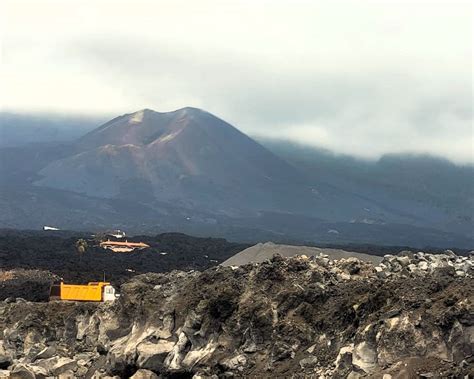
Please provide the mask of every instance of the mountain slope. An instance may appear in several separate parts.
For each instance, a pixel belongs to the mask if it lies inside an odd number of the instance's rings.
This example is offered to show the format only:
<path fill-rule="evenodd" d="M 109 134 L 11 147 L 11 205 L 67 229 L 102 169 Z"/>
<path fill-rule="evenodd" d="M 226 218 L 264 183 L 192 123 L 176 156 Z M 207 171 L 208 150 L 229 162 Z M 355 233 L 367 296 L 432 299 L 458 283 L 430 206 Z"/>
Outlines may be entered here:
<path fill-rule="evenodd" d="M 204 111 L 193 108 L 184 108 L 173 112 L 159 113 L 147 109 L 118 117 L 70 143 L 53 146 L 35 145 L 19 148 L 0 149 L 0 227 L 37 228 L 48 225 L 81 230 L 117 228 L 142 232 L 184 231 L 190 234 L 224 236 L 231 239 L 248 241 L 271 240 L 276 242 L 363 243 L 420 246 L 473 247 L 472 220 L 469 216 L 472 205 L 469 185 L 472 181 L 469 172 L 427 161 L 421 166 L 408 162 L 408 166 L 387 159 L 380 164 L 372 163 L 363 164 L 343 158 L 297 150 L 285 143 L 282 149 L 266 143 L 267 149 L 224 121 Z M 416 175 L 416 167 L 421 168 L 423 175 Z"/>
<path fill-rule="evenodd" d="M 470 235 L 474 229 L 474 165 L 459 166 L 441 158 L 423 155 L 398 154 L 386 155 L 375 161 L 364 161 L 349 156 L 335 155 L 330 152 L 307 146 L 279 140 L 259 140 L 264 146 L 296 167 L 310 180 L 321 185 L 345 190 L 357 197 L 368 199 L 374 204 L 389 211 L 411 214 L 413 218 L 413 223 Z M 373 219 L 374 207 L 370 206 L 366 209 L 367 219 Z"/>
<path fill-rule="evenodd" d="M 173 201 L 182 206 L 197 207 L 212 207 L 215 211 L 234 214 L 242 209 L 273 209 L 281 205 L 287 190 L 295 191 L 304 178 L 291 166 L 230 125 L 208 113 L 194 108 L 184 108 L 174 112 L 160 113 L 149 110 L 144 110 L 116 118 L 87 134 L 76 142 L 75 154 L 53 162 L 39 172 L 41 178 L 35 182 L 36 185 L 72 191 L 107 198 L 135 196 L 134 192 L 140 194 L 139 200 Z M 147 193 L 149 198 L 145 199 L 140 195 Z"/>

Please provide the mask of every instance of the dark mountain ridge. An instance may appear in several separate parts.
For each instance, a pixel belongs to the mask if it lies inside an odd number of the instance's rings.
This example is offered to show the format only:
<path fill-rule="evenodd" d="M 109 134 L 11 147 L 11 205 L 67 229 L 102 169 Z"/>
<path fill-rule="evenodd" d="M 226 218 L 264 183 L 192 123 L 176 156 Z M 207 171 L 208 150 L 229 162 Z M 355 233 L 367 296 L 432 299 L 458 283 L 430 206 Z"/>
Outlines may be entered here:
<path fill-rule="evenodd" d="M 159 113 L 147 109 L 119 117 L 90 132 L 78 140 L 75 146 L 77 153 L 50 163 L 38 173 L 42 178 L 36 181 L 36 185 L 55 188 L 107 198 L 124 197 L 133 192 L 128 190 L 130 186 L 142 193 L 151 193 L 153 198 L 163 201 L 172 201 L 184 206 L 212 206 L 218 212 L 234 214 L 243 204 L 248 209 L 259 205 L 263 208 L 272 206 L 272 196 L 268 196 L 270 186 L 277 184 L 277 191 L 282 185 L 300 180 L 298 172 L 288 164 L 227 123 L 208 113 L 194 108 L 184 108 L 170 113 Z"/>
<path fill-rule="evenodd" d="M 341 157 L 320 154 L 310 149 L 295 148 L 287 143 L 256 142 L 226 122 L 207 112 L 194 108 L 183 108 L 176 111 L 161 113 L 146 109 L 117 117 L 75 140 L 52 146 L 38 145 L 1 149 L 0 227 L 39 228 L 46 224 L 77 230 L 118 227 L 138 233 L 181 231 L 197 235 L 211 235 L 227 237 L 235 240 L 314 241 L 325 243 L 363 243 L 409 245 L 413 246 L 474 247 L 472 212 L 472 177 L 470 173 L 435 161 L 399 158 L 387 157 L 377 162 L 361 162 Z"/>
<path fill-rule="evenodd" d="M 418 216 L 422 220 L 431 219 L 433 226 L 440 229 L 455 231 L 468 234 L 472 231 L 474 216 L 474 165 L 457 165 L 443 158 L 420 154 L 388 154 L 375 161 L 360 160 L 349 156 L 336 155 L 324 150 L 284 141 L 266 139 L 260 141 L 263 145 L 298 168 L 304 175 L 332 187 L 344 188 L 349 192 L 371 199 L 375 203 L 384 204 L 400 211 L 407 210 Z"/>

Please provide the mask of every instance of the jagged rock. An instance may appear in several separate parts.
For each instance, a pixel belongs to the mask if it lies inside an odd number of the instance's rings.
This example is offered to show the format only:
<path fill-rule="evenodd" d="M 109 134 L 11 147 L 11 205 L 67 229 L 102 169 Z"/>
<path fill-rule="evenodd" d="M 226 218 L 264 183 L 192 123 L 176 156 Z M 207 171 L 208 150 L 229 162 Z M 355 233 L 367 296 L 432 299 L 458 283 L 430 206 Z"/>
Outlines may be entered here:
<path fill-rule="evenodd" d="M 16 368 L 12 371 L 10 373 L 10 378 L 15 379 L 36 379 L 36 377 L 35 373 L 31 370 L 23 366 Z"/>
<path fill-rule="evenodd" d="M 402 265 L 397 261 L 399 260 L 394 260 L 392 261 L 391 262 L 391 271 L 395 273 L 400 272 L 402 269 Z"/>
<path fill-rule="evenodd" d="M 351 258 L 347 258 L 339 260 L 338 264 L 338 268 L 339 268 L 345 271 L 350 275 L 354 275 L 360 272 L 363 262 L 356 258 L 350 257 Z"/>
<path fill-rule="evenodd" d="M 52 374 L 56 376 L 70 370 L 73 370 L 77 368 L 77 363 L 75 360 L 68 358 L 64 357 L 60 357 L 56 363 L 51 370 Z"/>
<path fill-rule="evenodd" d="M 411 261 L 409 257 L 407 256 L 399 256 L 398 255 L 397 260 L 403 268 L 409 265 Z"/>
<path fill-rule="evenodd" d="M 257 345 L 255 342 L 255 341 L 249 339 L 249 340 L 246 341 L 242 347 L 242 351 L 245 353 L 255 353 L 257 350 Z"/>
<path fill-rule="evenodd" d="M 353 357 L 353 350 L 354 348 L 352 343 L 350 345 L 342 347 L 339 351 L 333 364 L 334 370 L 329 367 L 325 370 L 325 374 L 331 375 L 335 372 L 339 373 L 341 376 L 348 375 L 348 373 L 352 371 L 353 367 L 354 367 L 352 363 Z"/>
<path fill-rule="evenodd" d="M 156 343 L 148 342 L 143 342 L 138 345 L 136 349 L 138 356 L 136 362 L 138 367 L 153 370 L 158 370 L 162 369 L 163 364 L 164 360 L 169 353 L 173 350 L 175 343 L 168 341 L 164 340 L 160 340 Z"/>
<path fill-rule="evenodd" d="M 457 258 L 457 256 L 453 251 L 448 249 L 449 250 L 445 250 L 444 253 L 445 254 L 452 258 Z"/>
<path fill-rule="evenodd" d="M 58 379 L 75 379 L 76 377 L 76 376 L 75 372 L 71 370 L 68 370 L 63 372 L 58 375 L 57 374 Z"/>
<path fill-rule="evenodd" d="M 51 358 L 55 355 L 57 350 L 55 346 L 48 346 L 43 349 L 35 356 L 34 360 L 45 359 Z"/>
<path fill-rule="evenodd" d="M 180 331 L 177 343 L 174 345 L 173 349 L 167 356 L 165 361 L 165 365 L 169 367 L 172 370 L 177 370 L 182 369 L 181 364 L 183 360 L 186 355 L 186 351 L 185 350 L 189 342 L 189 341 L 185 333 L 181 332 Z"/>
<path fill-rule="evenodd" d="M 154 370 L 164 376 L 183 375 L 210 378 L 216 375 L 220 377 L 266 377 L 270 371 L 275 378 L 297 374 L 301 377 L 346 377 L 395 375 L 399 372 L 443 372 L 444 376 L 462 377 L 470 373 L 474 328 L 472 264 L 474 258 L 453 256 L 447 253 L 435 256 L 420 252 L 385 256 L 378 266 L 353 259 L 325 262 L 323 257 L 313 259 L 276 257 L 263 263 L 241 266 L 237 269 L 220 267 L 200 272 L 178 272 L 138 275 L 122 286 L 120 299 L 113 304 L 79 303 L 0 303 L 0 329 L 3 333 L 0 343 L 0 354 L 13 358 L 11 369 L 31 375 L 51 375 L 67 377 L 72 371 L 77 378 L 129 377 L 144 369 Z"/>
<path fill-rule="evenodd" d="M 201 362 L 206 360 L 215 350 L 218 345 L 211 339 L 207 344 L 198 348 L 190 350 L 184 357 L 182 361 L 182 367 L 188 369 L 192 369 L 196 365 Z"/>
<path fill-rule="evenodd" d="M 149 370 L 143 369 L 139 369 L 135 374 L 130 377 L 130 379 L 157 379 L 160 377 L 153 372 Z"/>
<path fill-rule="evenodd" d="M 307 369 L 305 368 L 313 367 L 318 364 L 318 360 L 317 357 L 312 356 L 312 357 L 305 358 L 299 361 L 299 364 L 302 369 Z"/>
<path fill-rule="evenodd" d="M 75 376 L 81 378 L 86 376 L 89 370 L 88 367 L 87 367 L 83 365 L 79 362 L 78 363 L 78 367 L 75 372 Z"/>
<path fill-rule="evenodd" d="M 420 373 L 419 376 L 421 378 L 434 378 L 435 376 L 435 374 L 433 373 Z"/>
<path fill-rule="evenodd" d="M 78 362 L 79 367 L 80 366 L 84 366 L 89 365 L 92 360 L 98 357 L 99 354 L 98 354 L 94 352 L 81 352 L 74 355 L 73 359 Z"/>
<path fill-rule="evenodd" d="M 407 265 L 408 270 L 412 272 L 416 272 L 418 268 L 416 264 L 412 263 L 411 263 Z"/>
<path fill-rule="evenodd" d="M 338 276 L 339 279 L 342 280 L 346 281 L 351 279 L 351 278 L 350 274 L 343 272 L 341 273 L 339 273 Z"/>
<path fill-rule="evenodd" d="M 319 254 L 321 255 L 311 256 L 310 259 L 311 260 L 324 267 L 328 267 L 330 262 L 331 262 L 328 256 L 329 255 Z"/>
<path fill-rule="evenodd" d="M 353 364 L 367 373 L 371 373 L 376 366 L 377 358 L 377 353 L 368 343 L 364 341 L 354 347 L 352 354 L 352 362 Z"/>
<path fill-rule="evenodd" d="M 285 359 L 294 357 L 294 352 L 291 346 L 281 341 L 277 341 L 274 345 L 272 349 L 272 355 L 273 359 L 272 360 L 273 362 L 285 360 Z"/>
<path fill-rule="evenodd" d="M 17 364 L 19 365 L 15 365 L 15 366 L 11 372 L 11 378 L 16 379 L 35 379 L 38 377 L 46 377 L 47 375 L 47 371 L 41 367 L 33 366 L 25 364 Z"/>
<path fill-rule="evenodd" d="M 45 372 L 52 373 L 53 369 L 58 362 L 60 358 L 61 357 L 55 356 L 52 357 L 35 361 L 34 364 L 36 367 L 40 367 L 47 371 Z"/>
<path fill-rule="evenodd" d="M 34 356 L 41 351 L 44 347 L 43 343 L 43 339 L 39 332 L 35 330 L 31 329 L 27 333 L 23 340 L 23 345 L 24 353 L 27 354 Z M 31 352 L 30 354 L 30 350 L 32 350 Z"/>
<path fill-rule="evenodd" d="M 247 357 L 243 354 L 241 354 L 234 357 L 225 360 L 221 362 L 222 366 L 228 370 L 232 370 L 243 371 L 247 363 Z"/>
<path fill-rule="evenodd" d="M 11 365 L 12 361 L 11 357 L 8 356 L 3 354 L 0 354 L 0 369 L 5 369 L 9 367 Z"/>
<path fill-rule="evenodd" d="M 64 357 L 53 356 L 53 357 L 45 359 L 38 360 L 34 362 L 34 367 L 38 367 L 42 369 L 47 373 L 51 375 L 57 376 L 67 371 L 77 369 L 77 362 L 72 359 Z"/>
<path fill-rule="evenodd" d="M 114 376 L 108 375 L 104 373 L 100 372 L 96 372 L 92 375 L 91 379 L 120 379 L 120 377 L 118 376 Z"/>

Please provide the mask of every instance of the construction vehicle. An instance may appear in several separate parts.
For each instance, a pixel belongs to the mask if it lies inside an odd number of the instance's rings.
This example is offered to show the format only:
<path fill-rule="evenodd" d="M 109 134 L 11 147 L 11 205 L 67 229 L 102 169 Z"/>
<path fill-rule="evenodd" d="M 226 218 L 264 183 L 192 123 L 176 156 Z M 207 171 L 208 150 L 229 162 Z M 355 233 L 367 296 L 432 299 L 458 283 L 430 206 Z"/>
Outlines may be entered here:
<path fill-rule="evenodd" d="M 114 301 L 118 297 L 113 286 L 108 282 L 90 282 L 85 285 L 69 284 L 61 283 L 52 285 L 50 293 L 50 300 L 73 301 L 96 302 Z"/>
<path fill-rule="evenodd" d="M 149 245 L 142 242 L 134 243 L 136 242 L 128 242 L 127 240 L 123 241 L 112 241 L 109 239 L 106 241 L 104 241 L 100 243 L 100 247 L 110 250 L 114 252 L 127 253 L 131 252 L 135 250 L 142 250 L 150 247 Z"/>

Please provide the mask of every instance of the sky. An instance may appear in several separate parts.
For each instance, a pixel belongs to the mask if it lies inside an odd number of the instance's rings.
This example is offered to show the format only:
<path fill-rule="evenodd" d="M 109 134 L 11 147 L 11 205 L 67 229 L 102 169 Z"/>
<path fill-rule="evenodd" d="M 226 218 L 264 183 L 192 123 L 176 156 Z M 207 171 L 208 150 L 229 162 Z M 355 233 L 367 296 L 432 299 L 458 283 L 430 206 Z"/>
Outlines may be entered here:
<path fill-rule="evenodd" d="M 114 116 L 147 108 L 162 112 L 190 106 L 204 109 L 222 118 L 252 136 L 282 138 L 364 158 L 376 158 L 386 153 L 412 152 L 439 155 L 458 163 L 474 163 L 474 149 L 472 80 L 473 10 L 470 0 L 412 0 L 297 1 L 269 0 L 236 1 L 216 0 L 183 1 L 179 0 L 0 0 L 1 36 L 0 104 L 2 110 L 29 113 L 39 112 Z"/>

